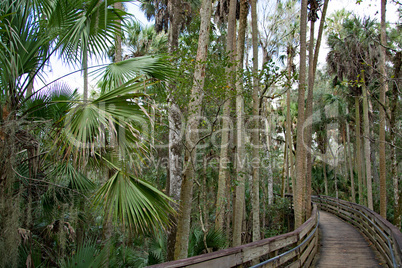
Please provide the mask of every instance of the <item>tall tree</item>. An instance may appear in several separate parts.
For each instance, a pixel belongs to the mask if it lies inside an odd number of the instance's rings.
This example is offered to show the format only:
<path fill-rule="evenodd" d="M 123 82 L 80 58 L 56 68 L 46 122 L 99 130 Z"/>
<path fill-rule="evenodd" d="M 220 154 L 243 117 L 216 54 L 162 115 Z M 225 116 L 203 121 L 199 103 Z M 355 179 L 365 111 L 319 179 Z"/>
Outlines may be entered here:
<path fill-rule="evenodd" d="M 296 185 L 294 195 L 294 203 L 295 225 L 296 228 L 302 225 L 305 216 L 304 209 L 305 177 L 305 152 L 303 134 L 303 128 L 305 117 L 304 118 L 305 112 L 304 110 L 305 106 L 306 72 L 306 50 L 307 44 L 306 40 L 307 22 L 307 0 L 301 0 L 300 31 L 300 57 L 298 97 L 298 107 L 297 130 L 296 166 Z"/>
<path fill-rule="evenodd" d="M 394 65 L 394 75 L 395 81 L 392 87 L 392 99 L 390 102 L 390 109 L 391 113 L 390 124 L 391 134 L 390 132 L 391 148 L 391 170 L 393 181 L 394 210 L 394 224 L 400 228 L 401 228 L 401 214 L 399 210 L 399 206 L 401 201 L 399 198 L 399 189 L 398 166 L 397 157 L 396 138 L 397 134 L 396 118 L 398 115 L 398 95 L 399 97 L 398 89 L 401 85 L 402 69 L 402 52 L 398 51 L 394 57 L 393 61 Z"/>
<path fill-rule="evenodd" d="M 244 113 L 243 80 L 244 53 L 245 47 L 245 40 L 247 24 L 247 18 L 249 5 L 247 0 L 241 0 L 240 5 L 240 12 L 238 36 L 237 53 L 237 63 L 236 96 L 237 134 L 236 138 L 237 143 L 236 168 L 236 178 L 237 182 L 235 192 L 236 199 L 234 200 L 233 213 L 233 218 L 236 219 L 236 224 L 242 221 L 245 203 L 245 167 L 244 163 L 246 157 L 245 150 L 245 146 Z"/>
<path fill-rule="evenodd" d="M 230 92 L 226 92 L 225 99 L 223 106 L 222 123 L 222 134 L 220 150 L 220 160 L 219 171 L 218 186 L 216 204 L 216 212 L 215 225 L 217 229 L 222 229 L 223 226 L 224 210 L 226 204 L 225 199 L 225 192 L 227 179 L 229 174 L 228 165 L 229 140 L 230 130 L 229 122 L 230 120 L 230 107 L 231 103 Z M 233 69 L 234 65 L 234 43 L 235 37 L 236 15 L 236 0 L 231 0 L 229 7 L 229 14 L 227 26 L 226 47 L 226 52 L 229 57 L 229 65 L 224 69 L 228 79 L 227 83 L 230 91 L 235 87 L 234 80 L 235 82 Z M 239 224 L 237 217 L 234 218 L 233 233 L 233 239 L 238 238 L 238 235 L 241 235 L 241 227 L 242 217 Z M 241 237 L 239 237 L 238 243 L 241 244 Z"/>
<path fill-rule="evenodd" d="M 361 19 L 357 17 L 344 19 L 340 32 L 329 33 L 328 39 L 328 43 L 330 50 L 327 56 L 327 61 L 329 69 L 329 73 L 335 75 L 334 81 L 335 85 L 347 78 L 349 91 L 351 93 L 346 96 L 352 95 L 355 99 L 355 108 L 356 114 L 355 119 L 356 131 L 356 167 L 358 175 L 358 183 L 359 203 L 363 205 L 363 186 L 367 181 L 362 179 L 362 170 L 367 174 L 366 169 L 362 169 L 362 162 L 360 124 L 360 97 L 362 93 L 362 88 L 359 83 L 356 83 L 363 69 L 365 72 L 365 79 L 367 84 L 373 81 L 376 74 L 372 71 L 372 67 L 377 65 L 378 61 L 378 50 L 375 45 L 372 37 L 376 34 L 373 20 L 369 19 Z"/>
<path fill-rule="evenodd" d="M 364 147 L 365 169 L 366 179 L 368 208 L 373 210 L 373 206 L 372 183 L 371 171 L 370 144 L 370 140 L 369 119 L 367 89 L 366 85 L 364 69 L 361 72 L 361 78 L 363 102 L 363 125 Z"/>
<path fill-rule="evenodd" d="M 259 184 L 260 176 L 260 160 L 259 153 L 260 145 L 259 134 L 260 107 L 259 86 L 258 63 L 258 42 L 257 9 L 257 0 L 251 0 L 252 33 L 253 55 L 253 91 L 252 95 L 253 101 L 253 107 L 252 111 L 253 113 L 254 129 L 251 137 L 252 153 L 252 187 L 253 229 L 253 236 L 252 240 L 256 241 L 261 239 L 260 228 L 260 207 L 259 194 L 260 188 Z"/>
<path fill-rule="evenodd" d="M 387 75 L 385 67 L 386 47 L 386 0 L 381 0 L 381 31 L 380 35 L 381 39 L 380 54 L 380 66 L 379 64 L 380 72 L 380 91 L 379 102 L 383 105 L 380 109 L 380 117 L 379 140 L 379 153 L 380 185 L 380 215 L 386 219 L 386 201 L 386 158 L 385 147 L 386 143 L 385 138 L 385 124 L 386 119 L 385 112 L 385 95 L 388 90 L 388 86 Z"/>
<path fill-rule="evenodd" d="M 188 248 L 190 229 L 191 213 L 193 193 L 193 182 L 196 176 L 195 171 L 197 161 L 196 157 L 198 141 L 198 132 L 197 130 L 201 113 L 201 108 L 203 96 L 202 92 L 204 87 L 206 62 L 209 43 L 210 29 L 210 22 L 212 10 L 211 0 L 203 0 L 200 12 L 201 20 L 199 35 L 198 45 L 191 97 L 189 107 L 188 120 L 188 124 L 186 136 L 185 169 L 181 188 L 180 211 L 178 222 L 175 251 L 175 259 L 179 259 L 186 258 L 188 253 Z"/>
<path fill-rule="evenodd" d="M 310 27 L 309 61 L 308 89 L 308 92 L 306 104 L 306 120 L 311 120 L 312 113 L 313 107 L 313 95 L 316 67 L 318 60 L 318 55 L 321 43 L 321 42 L 328 5 L 329 0 L 325 0 L 321 18 L 320 23 L 316 46 L 314 47 L 314 26 L 315 22 L 318 18 L 319 1 L 310 1 L 309 13 Z M 306 145 L 307 149 L 306 154 L 306 198 L 305 197 L 306 206 L 305 204 L 307 214 L 309 217 L 311 209 L 311 186 L 312 158 L 311 154 L 312 136 L 312 122 L 309 122 L 306 128 L 305 137 Z"/>
<path fill-rule="evenodd" d="M 175 96 L 176 87 L 174 83 L 169 83 L 169 94 L 168 98 L 169 106 L 168 114 L 169 128 L 169 186 L 169 196 L 177 203 L 173 205 L 178 212 L 181 192 L 182 182 L 182 116 L 180 109 Z M 181 6 L 178 0 L 173 0 L 168 2 L 168 9 L 170 21 L 170 25 L 168 35 L 168 51 L 172 54 L 178 49 L 178 40 L 181 20 L 180 11 Z M 167 257 L 168 260 L 173 260 L 175 256 L 175 250 L 177 227 L 177 219 L 171 219 L 175 221 L 175 223 L 170 229 L 168 234 Z"/>

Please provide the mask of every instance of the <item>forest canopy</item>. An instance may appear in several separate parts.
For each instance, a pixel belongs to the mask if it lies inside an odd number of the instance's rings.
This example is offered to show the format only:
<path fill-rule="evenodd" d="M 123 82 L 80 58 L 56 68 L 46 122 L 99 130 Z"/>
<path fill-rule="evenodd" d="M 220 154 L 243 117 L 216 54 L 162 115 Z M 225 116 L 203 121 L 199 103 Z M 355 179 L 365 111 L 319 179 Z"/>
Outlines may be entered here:
<path fill-rule="evenodd" d="M 401 3 L 389 0 L 386 5 L 394 14 L 373 3 L 368 16 L 343 8 L 334 0 L 283 0 L 279 1 L 235 0 L 72 0 L 5 0 L 0 4 L 0 267 L 104 267 L 140 267 L 193 256 L 243 244 L 292 231 L 311 216 L 311 195 L 327 195 L 366 206 L 401 229 L 402 123 L 401 66 L 402 62 Z M 66 76 L 49 79 L 48 69 L 68 69 L 79 68 Z M 140 22 L 130 11 L 133 4 L 145 15 L 149 23 Z M 369 1 L 356 1 L 352 7 L 358 9 Z M 73 73 L 80 73 L 80 81 L 75 81 Z"/>

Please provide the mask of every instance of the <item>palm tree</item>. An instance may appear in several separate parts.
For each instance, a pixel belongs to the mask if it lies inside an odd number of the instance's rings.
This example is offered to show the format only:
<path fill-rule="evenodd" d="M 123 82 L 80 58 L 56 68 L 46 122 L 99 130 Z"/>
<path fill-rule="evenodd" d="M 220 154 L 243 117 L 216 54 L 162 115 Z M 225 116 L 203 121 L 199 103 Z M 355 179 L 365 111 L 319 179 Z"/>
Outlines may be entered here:
<path fill-rule="evenodd" d="M 380 170 L 380 215 L 386 219 L 387 214 L 386 185 L 386 170 L 385 135 L 386 115 L 385 107 L 380 107 L 380 119 L 379 142 L 379 148 Z M 380 38 L 381 42 L 380 53 L 380 68 L 381 78 L 380 96 L 379 100 L 381 104 L 385 105 L 386 99 L 385 95 L 388 90 L 388 86 L 386 68 L 385 61 L 386 63 L 386 48 L 385 50 L 386 42 L 386 0 L 381 0 L 381 27 Z"/>
<path fill-rule="evenodd" d="M 79 62 L 82 66 L 84 82 L 84 91 L 83 96 L 85 102 L 88 98 L 88 57 L 95 54 L 99 55 L 106 52 L 116 36 L 121 34 L 121 20 L 126 13 L 123 10 L 114 8 L 114 4 L 124 1 L 120 0 L 107 1 L 105 0 L 76 0 L 74 1 L 55 1 L 50 5 L 46 15 L 51 23 L 51 26 L 66 29 L 58 35 L 57 46 L 60 46 L 60 55 L 68 62 Z"/>
<path fill-rule="evenodd" d="M 138 128 L 138 124 L 148 119 L 142 106 L 147 95 L 141 92 L 146 85 L 151 86 L 155 78 L 167 79 L 166 65 L 157 57 L 137 58 L 105 66 L 102 70 L 109 89 L 90 102 L 83 103 L 76 93 L 69 92 L 66 86 L 54 83 L 29 95 L 25 94 L 31 80 L 39 78 L 43 66 L 50 63 L 49 58 L 62 44 L 65 51 L 80 44 L 68 44 L 65 33 L 70 27 L 70 23 L 53 22 L 58 12 L 75 14 L 68 6 L 65 11 L 56 9 L 54 1 L 34 1 L 39 5 L 34 5 L 31 0 L 1 1 L 0 12 L 2 30 L 0 34 L 0 99 L 2 106 L 0 125 L 0 163 L 1 219 L 1 229 L 5 231 L 1 235 L 1 255 L 6 257 L 1 259 L 1 264 L 15 266 L 19 242 L 17 229 L 22 228 L 26 233 L 33 232 L 40 238 L 44 230 L 31 229 L 34 221 L 39 219 L 37 214 L 33 214 L 33 205 L 39 206 L 35 211 L 46 211 L 45 207 L 53 202 L 41 202 L 56 199 L 65 204 L 70 204 L 80 196 L 86 196 L 94 184 L 80 172 L 81 166 L 88 163 L 103 164 L 107 163 L 114 171 L 112 178 L 95 194 L 95 203 L 110 208 L 105 212 L 114 215 L 115 219 L 137 232 L 147 232 L 168 224 L 167 214 L 173 212 L 168 203 L 169 198 L 133 173 L 133 166 L 127 164 L 139 159 L 133 153 L 141 151 L 144 137 Z M 107 161 L 104 155 L 105 148 L 100 141 L 102 129 L 106 126 L 107 131 L 113 132 L 115 123 L 122 129 L 121 136 L 120 150 L 125 157 L 115 162 Z M 51 212 L 47 220 L 65 222 L 66 211 L 62 210 L 55 214 Z M 18 206 L 23 203 L 28 203 L 27 211 L 22 212 Z M 55 42 L 55 46 L 50 46 L 51 42 Z"/>
<path fill-rule="evenodd" d="M 303 206 L 304 202 L 304 194 L 305 181 L 304 177 L 305 173 L 304 165 L 305 159 L 305 155 L 304 146 L 300 146 L 303 144 L 303 126 L 305 118 L 304 117 L 304 103 L 306 84 L 306 41 L 307 19 L 307 0 L 302 0 L 301 11 L 300 34 L 300 67 L 298 101 L 298 108 L 297 131 L 297 140 L 296 163 L 297 168 L 296 181 L 296 185 L 294 193 L 295 228 L 299 227 L 304 221 L 304 210 Z"/>
<path fill-rule="evenodd" d="M 125 25 L 124 29 L 128 36 L 124 40 L 124 44 L 130 49 L 131 57 L 135 57 L 153 54 L 158 53 L 162 53 L 167 52 L 167 38 L 166 34 L 162 33 L 157 33 L 154 27 L 150 26 L 143 26 L 137 21 L 133 20 L 129 20 Z"/>
<path fill-rule="evenodd" d="M 357 154 L 360 154 L 360 131 L 359 96 L 366 87 L 361 85 L 360 78 L 363 71 L 365 84 L 373 80 L 376 74 L 372 71 L 377 67 L 379 57 L 377 49 L 373 39 L 377 34 L 374 27 L 375 21 L 368 19 L 361 19 L 357 17 L 352 18 L 344 20 L 342 29 L 340 33 L 329 33 L 328 40 L 330 51 L 327 56 L 327 61 L 330 73 L 335 75 L 334 80 L 335 84 L 342 82 L 345 78 L 348 82 L 349 94 L 355 97 L 356 113 L 356 134 Z M 370 155 L 367 137 L 366 140 L 367 143 L 365 147 L 366 168 L 368 176 L 367 180 L 370 184 L 371 179 L 370 164 Z M 362 196 L 363 196 L 361 182 L 361 157 L 357 156 L 358 165 L 357 169 L 359 184 L 359 203 L 363 203 Z M 368 98 L 364 98 L 364 106 Z M 370 199 L 371 194 L 369 191 L 368 195 Z"/>
<path fill-rule="evenodd" d="M 212 11 L 212 0 L 203 0 L 200 12 L 201 16 L 201 21 L 196 60 L 196 65 L 191 93 L 189 108 L 188 112 L 190 116 L 190 126 L 189 133 L 187 133 L 185 159 L 186 168 L 185 169 L 181 187 L 180 206 L 180 213 L 178 219 L 175 253 L 175 259 L 186 258 L 189 250 L 189 241 L 192 203 L 193 195 L 193 182 L 196 176 L 197 147 L 199 140 L 197 129 L 199 123 L 198 119 L 201 115 L 202 101 L 205 79 L 206 59 L 207 61 L 209 43 L 210 27 L 210 22 Z"/>

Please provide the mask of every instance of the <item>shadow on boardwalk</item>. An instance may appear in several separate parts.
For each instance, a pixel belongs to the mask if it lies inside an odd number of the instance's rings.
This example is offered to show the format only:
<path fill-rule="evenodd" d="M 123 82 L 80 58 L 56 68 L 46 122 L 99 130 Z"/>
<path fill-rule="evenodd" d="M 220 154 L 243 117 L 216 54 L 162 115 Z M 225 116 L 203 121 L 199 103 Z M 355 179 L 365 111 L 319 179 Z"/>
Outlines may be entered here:
<path fill-rule="evenodd" d="M 314 263 L 313 267 L 327 268 L 348 267 L 381 267 L 384 262 L 369 241 L 355 228 L 351 225 L 343 221 L 334 215 L 324 211 L 320 211 L 320 247 Z"/>

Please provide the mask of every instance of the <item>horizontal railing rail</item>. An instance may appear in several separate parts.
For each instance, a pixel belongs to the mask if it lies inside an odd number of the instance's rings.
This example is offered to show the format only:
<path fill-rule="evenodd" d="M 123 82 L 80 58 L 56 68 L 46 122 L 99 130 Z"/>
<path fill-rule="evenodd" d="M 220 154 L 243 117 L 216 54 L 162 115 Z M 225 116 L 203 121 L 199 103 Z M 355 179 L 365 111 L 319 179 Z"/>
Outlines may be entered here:
<path fill-rule="evenodd" d="M 267 263 L 263 262 L 256 267 L 308 267 L 314 258 L 318 244 L 318 234 L 317 229 L 319 216 L 317 206 L 313 205 L 312 213 L 310 218 L 294 231 L 284 234 L 243 245 L 214 252 L 193 257 L 155 265 L 149 267 L 155 268 L 204 267 L 212 268 L 217 267 L 222 268 L 237 267 L 242 265 L 251 263 L 251 261 L 256 260 L 259 262 L 261 258 L 265 259 L 269 256 L 272 260 Z"/>
<path fill-rule="evenodd" d="M 314 229 L 302 243 L 295 247 L 275 257 L 269 259 L 251 267 L 251 268 L 266 267 L 279 267 L 282 263 L 283 265 L 283 261 L 280 260 L 284 260 L 289 257 L 287 256 L 292 256 L 292 254 L 311 241 L 311 239 L 317 239 L 317 232 L 319 224 L 319 214 L 318 212 L 317 221 Z M 304 253 L 307 254 L 311 253 L 311 251 L 308 251 Z M 314 257 L 314 254 L 309 255 Z M 307 263 L 310 264 L 311 262 Z"/>
<path fill-rule="evenodd" d="M 375 212 L 361 205 L 338 199 L 326 196 L 315 196 L 311 199 L 317 204 L 320 209 L 327 211 L 340 217 L 359 228 L 370 240 L 375 246 L 386 262 L 387 266 L 392 267 L 402 267 L 402 234 L 397 228 Z"/>

